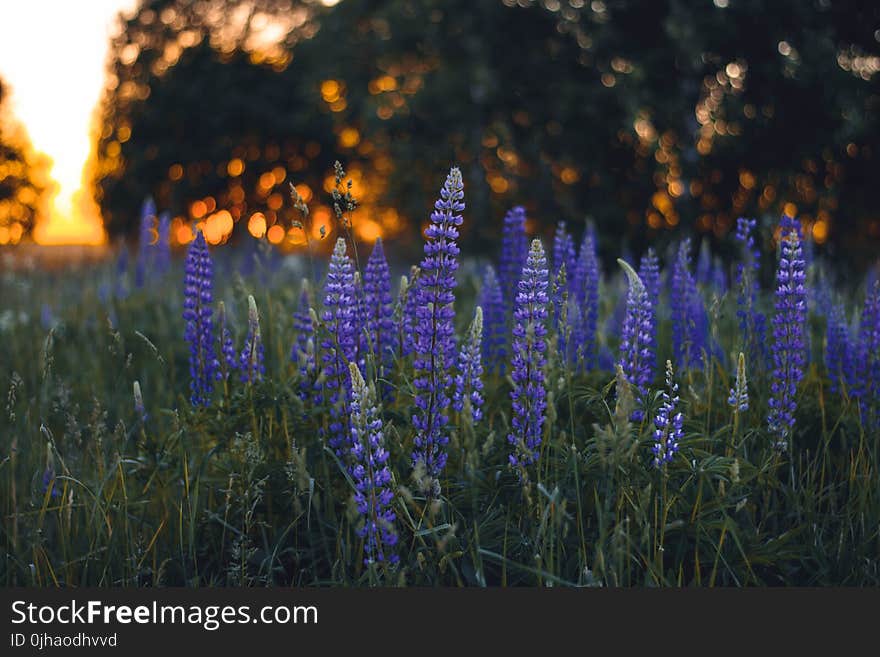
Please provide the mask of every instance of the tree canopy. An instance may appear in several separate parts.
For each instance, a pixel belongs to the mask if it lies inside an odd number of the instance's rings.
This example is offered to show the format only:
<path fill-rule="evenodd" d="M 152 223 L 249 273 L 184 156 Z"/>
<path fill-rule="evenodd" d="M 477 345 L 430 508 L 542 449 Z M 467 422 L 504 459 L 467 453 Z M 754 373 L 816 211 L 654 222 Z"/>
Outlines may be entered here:
<path fill-rule="evenodd" d="M 693 226 L 718 242 L 742 215 L 776 217 L 783 212 L 796 213 L 819 246 L 867 261 L 880 243 L 880 219 L 869 181 L 877 179 L 880 7 L 868 1 L 718 0 L 712 3 L 558 0 L 529 1 L 411 0 L 343 1 L 331 8 L 303 0 L 248 0 L 231 4 L 213 0 L 145 0 L 114 40 L 95 169 L 96 194 L 112 234 L 133 234 L 140 200 L 151 193 L 178 218 L 175 231 L 186 237 L 189 224 L 226 212 L 216 242 L 268 228 L 284 245 L 304 240 L 285 188 L 293 181 L 311 207 L 316 238 L 321 224 L 333 232 L 328 198 L 335 158 L 344 161 L 362 205 L 358 220 L 362 236 L 411 239 L 417 235 L 443 173 L 452 162 L 463 167 L 469 211 L 465 248 L 484 249 L 494 243 L 503 209 L 525 203 L 535 229 L 548 231 L 560 219 L 579 226 L 587 219 L 638 247 L 659 233 L 673 236 L 680 225 Z"/>

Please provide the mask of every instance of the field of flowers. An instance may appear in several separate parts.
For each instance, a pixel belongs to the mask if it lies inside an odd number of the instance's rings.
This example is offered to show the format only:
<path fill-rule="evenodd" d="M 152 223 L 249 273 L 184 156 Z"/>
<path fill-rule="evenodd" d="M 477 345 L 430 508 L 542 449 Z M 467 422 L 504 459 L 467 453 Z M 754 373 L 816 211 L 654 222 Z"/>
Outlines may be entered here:
<path fill-rule="evenodd" d="M 352 229 L 358 211 L 339 166 L 335 196 L 338 238 L 328 263 L 318 256 L 284 258 L 266 244 L 211 250 L 200 232 L 180 262 L 170 255 L 167 220 L 147 204 L 137 256 L 72 274 L 4 271 L 0 285 L 0 372 L 7 399 L 0 413 L 0 476 L 4 585 L 191 586 L 335 585 L 340 586 L 631 586 L 880 585 L 880 284 L 875 270 L 859 283 L 838 281 L 789 216 L 772 226 L 741 218 L 731 239 L 739 255 L 727 262 L 681 235 L 672 250 L 601 263 L 595 230 L 558 224 L 551 243 L 527 236 L 525 210 L 516 206 L 504 216 L 500 253 L 480 261 L 460 258 L 459 229 L 468 220 L 461 174 L 452 168 L 431 213 L 421 262 L 392 274 L 381 245 L 355 245 Z M 308 224 L 308 210 L 293 190 L 293 201 Z M 760 285 L 761 272 L 773 272 L 773 288 Z"/>

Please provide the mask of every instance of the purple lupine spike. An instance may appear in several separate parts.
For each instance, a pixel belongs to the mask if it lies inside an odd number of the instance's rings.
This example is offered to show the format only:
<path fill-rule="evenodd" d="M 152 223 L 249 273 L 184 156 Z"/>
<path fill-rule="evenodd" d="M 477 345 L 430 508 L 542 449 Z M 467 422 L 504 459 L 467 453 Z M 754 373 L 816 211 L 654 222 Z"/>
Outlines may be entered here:
<path fill-rule="evenodd" d="M 660 278 L 659 259 L 654 249 L 650 248 L 641 258 L 638 275 L 645 287 L 650 305 L 650 316 L 649 320 L 652 330 L 647 333 L 647 348 L 652 356 L 650 363 L 650 378 L 653 379 L 656 365 L 653 356 L 657 349 L 656 329 L 657 325 L 657 312 L 659 307 L 660 287 Z"/>
<path fill-rule="evenodd" d="M 817 281 L 815 287 L 815 293 L 810 301 L 813 301 L 812 310 L 819 316 L 826 318 L 831 314 L 833 305 L 833 288 L 825 267 L 817 268 Z"/>
<path fill-rule="evenodd" d="M 144 201 L 142 205 L 140 220 L 140 228 L 137 259 L 135 269 L 135 286 L 139 288 L 143 287 L 146 281 L 147 271 L 153 267 L 153 248 L 156 242 L 155 234 L 156 212 L 156 205 L 152 198 L 148 196 Z"/>
<path fill-rule="evenodd" d="M 393 364 L 395 349 L 395 334 L 394 311 L 389 267 L 386 260 L 381 238 L 377 238 L 364 272 L 364 304 L 367 315 L 366 326 L 370 346 L 377 359 L 378 378 L 383 379 L 388 375 Z"/>
<path fill-rule="evenodd" d="M 572 316 L 570 311 L 571 301 L 569 289 L 569 270 L 564 262 L 558 271 L 551 284 L 551 298 L 553 310 L 552 321 L 557 337 L 557 352 L 560 364 L 567 366 L 575 357 L 570 338 L 572 331 Z"/>
<path fill-rule="evenodd" d="M 512 309 L 520 276 L 527 257 L 529 248 L 526 232 L 526 212 L 522 206 L 515 206 L 505 214 L 504 220 L 498 278 L 508 310 Z"/>
<path fill-rule="evenodd" d="M 421 272 L 418 267 L 412 266 L 409 278 L 402 276 L 398 305 L 402 305 L 402 311 L 400 319 L 400 348 L 402 356 L 409 356 L 415 349 L 415 339 L 414 335 L 416 312 L 419 296 L 417 291 L 418 287 L 418 280 Z"/>
<path fill-rule="evenodd" d="M 298 364 L 301 369 L 305 367 L 306 353 L 306 346 L 309 339 L 314 337 L 314 327 L 311 320 L 309 286 L 308 279 L 303 279 L 297 309 L 292 313 L 294 337 L 294 343 L 291 350 L 290 360 Z"/>
<path fill-rule="evenodd" d="M 455 387 L 452 400 L 452 408 L 460 413 L 468 410 L 474 425 L 482 419 L 482 412 L 483 398 L 482 394 L 483 386 L 482 376 L 483 372 L 482 359 L 483 325 L 483 312 L 481 306 L 476 306 L 475 315 L 466 338 L 459 351 L 457 372 L 454 378 Z"/>
<path fill-rule="evenodd" d="M 316 372 L 316 362 L 314 350 L 315 338 L 315 330 L 310 309 L 310 297 L 308 279 L 303 279 L 301 292 L 297 308 L 293 315 L 293 326 L 295 337 L 294 344 L 291 351 L 291 361 L 297 364 L 300 373 L 299 398 L 305 402 L 309 398 Z"/>
<path fill-rule="evenodd" d="M 655 314 L 647 290 L 638 275 L 626 261 L 618 258 L 618 262 L 624 270 L 628 279 L 629 287 L 626 299 L 626 312 L 621 332 L 620 350 L 618 362 L 628 383 L 635 386 L 639 391 L 641 398 L 647 394 L 648 386 L 653 378 L 655 355 L 653 348 L 655 341 Z M 634 412 L 633 419 L 639 422 L 644 416 L 643 411 L 639 409 Z"/>
<path fill-rule="evenodd" d="M 574 301 L 579 311 L 576 318 L 574 335 L 575 349 L 578 364 L 582 363 L 585 370 L 590 371 L 598 367 L 597 344 L 597 329 L 599 310 L 599 298 L 600 270 L 595 232 L 591 224 L 586 229 L 575 266 Z"/>
<path fill-rule="evenodd" d="M 851 344 L 849 328 L 843 307 L 839 304 L 834 304 L 827 319 L 826 343 L 825 348 L 825 362 L 830 382 L 830 388 L 832 392 L 837 392 L 845 385 L 847 373 L 855 364 L 851 360 Z"/>
<path fill-rule="evenodd" d="M 676 259 L 673 266 L 671 282 L 671 300 L 673 331 L 673 350 L 676 362 L 680 369 L 688 369 L 701 363 L 703 352 L 708 346 L 708 316 L 694 276 L 690 270 L 690 240 L 686 239 L 679 246 Z"/>
<path fill-rule="evenodd" d="M 611 371 L 615 370 L 616 358 L 615 354 L 607 344 L 602 344 L 599 350 L 598 361 L 599 369 L 602 371 Z"/>
<path fill-rule="evenodd" d="M 351 424 L 350 447 L 351 474 L 355 487 L 355 503 L 364 523 L 357 531 L 358 536 L 364 540 L 365 564 L 378 563 L 396 564 L 398 557 L 392 550 L 398 541 L 395 526 L 396 516 L 392 508 L 393 501 L 392 478 L 387 462 L 390 455 L 384 445 L 383 425 L 374 401 L 375 395 L 364 379 L 356 364 L 349 363 L 349 372 Z"/>
<path fill-rule="evenodd" d="M 730 389 L 728 400 L 728 404 L 737 412 L 744 412 L 748 410 L 749 406 L 748 386 L 746 377 L 745 358 L 743 352 L 739 352 L 737 370 L 734 387 Z"/>
<path fill-rule="evenodd" d="M 781 451 L 786 450 L 795 423 L 796 399 L 797 388 L 803 376 L 806 359 L 806 315 L 805 264 L 802 253 L 799 221 L 785 215 L 781 219 L 780 241 L 781 245 L 776 277 L 775 312 L 773 319 L 773 343 L 772 348 L 774 367 L 769 404 L 768 424 L 771 432 L 777 436 L 775 447 Z"/>
<path fill-rule="evenodd" d="M 52 308 L 49 304 L 45 302 L 41 304 L 40 320 L 41 326 L 44 330 L 49 330 L 56 324 L 56 320 Z"/>
<path fill-rule="evenodd" d="M 215 369 L 217 379 L 225 381 L 229 379 L 229 375 L 238 368 L 238 356 L 231 333 L 228 328 L 226 311 L 224 302 L 220 301 L 218 307 L 219 347 L 219 358 Z"/>
<path fill-rule="evenodd" d="M 365 371 L 366 358 L 367 354 L 370 350 L 370 344 L 369 335 L 367 331 L 368 313 L 366 304 L 363 280 L 359 271 L 355 268 L 354 275 L 354 331 L 356 342 L 356 352 L 355 361 L 361 369 Z"/>
<path fill-rule="evenodd" d="M 875 279 L 871 285 L 869 278 L 869 285 L 867 289 L 860 322 L 858 343 L 856 349 L 857 358 L 854 369 L 858 383 L 855 387 L 855 394 L 860 400 L 860 410 L 863 421 L 870 419 L 870 413 L 874 414 L 874 422 L 880 419 L 880 369 L 880 281 Z"/>
<path fill-rule="evenodd" d="M 185 340 L 189 343 L 190 352 L 191 402 L 194 406 L 208 406 L 213 388 L 215 362 L 212 311 L 213 264 L 203 233 L 199 230 L 197 236 L 188 247 L 185 266 L 184 299 Z"/>
<path fill-rule="evenodd" d="M 321 343 L 324 381 L 323 388 L 327 394 L 326 399 L 330 406 L 329 443 L 340 458 L 345 457 L 345 441 L 349 431 L 345 428 L 348 421 L 348 388 L 350 383 L 349 363 L 355 362 L 357 347 L 354 271 L 353 263 L 347 253 L 345 239 L 340 237 L 337 241 L 331 258 L 325 285 L 324 307 L 321 318 L 329 335 Z"/>
<path fill-rule="evenodd" d="M 525 477 L 527 467 L 538 461 L 546 411 L 546 387 L 545 380 L 547 319 L 549 299 L 548 295 L 549 277 L 545 252 L 540 239 L 534 239 L 518 285 L 514 314 L 512 376 L 514 387 L 511 393 L 512 404 L 511 431 L 508 436 L 508 441 L 514 450 L 509 456 L 510 465 L 517 468 L 521 477 Z"/>
<path fill-rule="evenodd" d="M 714 256 L 712 269 L 710 285 L 719 298 L 720 298 L 727 294 L 728 288 L 727 274 L 723 262 L 719 256 Z"/>
<path fill-rule="evenodd" d="M 572 236 L 567 230 L 565 221 L 559 221 L 556 227 L 553 243 L 551 279 L 551 298 L 553 306 L 553 325 L 557 334 L 558 346 L 561 363 L 568 364 L 573 356 L 568 338 L 571 328 L 568 307 L 573 289 L 572 282 L 575 276 L 576 262 L 574 242 Z"/>
<path fill-rule="evenodd" d="M 47 493 L 51 499 L 61 496 L 61 492 L 59 484 L 56 479 L 55 462 L 51 444 L 50 442 L 47 446 L 47 454 L 46 465 L 42 477 L 42 482 L 41 493 L 44 497 Z"/>
<path fill-rule="evenodd" d="M 507 341 L 507 328 L 505 308 L 502 292 L 494 269 L 491 265 L 487 265 L 480 291 L 479 304 L 483 311 L 484 326 L 483 357 L 488 372 L 497 372 L 503 376 L 506 369 Z"/>
<path fill-rule="evenodd" d="M 449 439 L 447 434 L 449 395 L 452 379 L 450 372 L 454 359 L 454 292 L 459 250 L 457 240 L 463 219 L 461 213 L 465 208 L 462 177 L 459 169 L 453 166 L 446 180 L 431 216 L 431 223 L 425 231 L 426 241 L 418 279 L 415 336 L 414 378 L 416 413 L 412 416 L 416 433 L 412 458 L 414 467 L 421 477 L 425 493 L 433 497 L 439 495 L 439 476 L 448 460 L 445 449 Z"/>
<path fill-rule="evenodd" d="M 864 382 L 861 377 L 865 374 L 859 363 L 862 362 L 861 348 L 862 344 L 861 320 L 863 316 L 863 312 L 853 316 L 848 323 L 849 345 L 847 352 L 846 362 L 851 366 L 846 369 L 844 375 L 848 396 L 854 399 L 858 399 L 863 396 L 863 386 Z"/>
<path fill-rule="evenodd" d="M 165 211 L 160 214 L 158 223 L 156 249 L 154 266 L 158 275 L 162 275 L 166 274 L 170 268 L 171 264 L 170 229 L 170 223 L 171 219 L 169 211 Z"/>
<path fill-rule="evenodd" d="M 566 221 L 558 221 L 554 235 L 552 257 L 552 271 L 554 278 L 558 278 L 560 271 L 564 264 L 566 270 L 568 281 L 572 282 L 572 275 L 575 269 L 576 259 L 575 249 L 573 237 L 567 230 Z"/>
<path fill-rule="evenodd" d="M 262 342 L 258 310 L 253 295 L 248 295 L 248 329 L 243 348 L 239 357 L 240 380 L 244 383 L 252 383 L 262 380 L 265 373 L 264 356 L 264 348 Z"/>
<path fill-rule="evenodd" d="M 683 415 L 677 408 L 679 403 L 678 384 L 674 381 L 673 370 L 671 360 L 666 360 L 666 388 L 662 394 L 662 401 L 654 420 L 654 443 L 652 450 L 654 466 L 658 468 L 671 462 L 679 449 L 679 443 L 683 437 Z"/>
<path fill-rule="evenodd" d="M 645 287 L 652 305 L 656 309 L 659 305 L 660 290 L 661 286 L 659 258 L 653 248 L 649 248 L 645 254 L 641 257 L 638 274 Z"/>
<path fill-rule="evenodd" d="M 711 248 L 708 239 L 704 238 L 700 244 L 700 249 L 698 255 L 696 270 L 696 279 L 698 284 L 706 287 L 711 284 L 712 270 L 712 257 Z"/>
<path fill-rule="evenodd" d="M 741 244 L 741 257 L 736 266 L 737 302 L 737 313 L 744 350 L 748 355 L 751 364 L 762 364 L 768 362 L 768 352 L 766 346 L 766 316 L 756 309 L 757 293 L 759 289 L 760 251 L 755 242 L 753 232 L 757 224 L 756 220 L 740 217 L 737 221 L 736 240 Z"/>

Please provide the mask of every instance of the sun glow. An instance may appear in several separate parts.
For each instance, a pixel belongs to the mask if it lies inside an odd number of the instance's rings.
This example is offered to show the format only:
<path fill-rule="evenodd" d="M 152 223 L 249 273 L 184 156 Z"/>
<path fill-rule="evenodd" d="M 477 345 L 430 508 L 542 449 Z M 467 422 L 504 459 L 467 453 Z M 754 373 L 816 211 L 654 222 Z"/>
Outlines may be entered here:
<path fill-rule="evenodd" d="M 84 169 L 92 144 L 90 133 L 94 110 L 103 87 L 108 43 L 117 12 L 133 10 L 137 0 L 90 0 L 86 2 L 71 2 L 67 0 L 32 0 L 28 2 L 0 2 L 0 73 L 10 86 L 10 105 L 15 116 L 26 128 L 34 148 L 52 158 L 51 178 L 57 185 L 57 194 L 50 200 L 48 216 L 38 217 L 33 239 L 42 244 L 101 244 L 106 238 L 98 208 L 92 199 Z"/>

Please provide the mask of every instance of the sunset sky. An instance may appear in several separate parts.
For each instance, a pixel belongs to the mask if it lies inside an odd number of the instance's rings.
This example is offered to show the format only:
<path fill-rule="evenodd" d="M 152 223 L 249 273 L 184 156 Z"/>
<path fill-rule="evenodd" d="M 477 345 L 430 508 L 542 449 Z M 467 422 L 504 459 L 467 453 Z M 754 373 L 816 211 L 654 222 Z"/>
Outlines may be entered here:
<path fill-rule="evenodd" d="M 83 202 L 88 196 L 79 197 L 83 168 L 90 150 L 89 131 L 93 113 L 103 85 L 108 41 L 117 12 L 132 10 L 137 0 L 90 0 L 83 2 L 64 0 L 8 0 L 0 3 L 0 74 L 11 88 L 10 103 L 16 118 L 24 124 L 36 149 L 48 155 L 53 160 L 52 177 L 60 185 L 49 220 L 37 225 L 34 237 L 40 243 L 101 243 L 105 238 L 96 209 Z"/>

